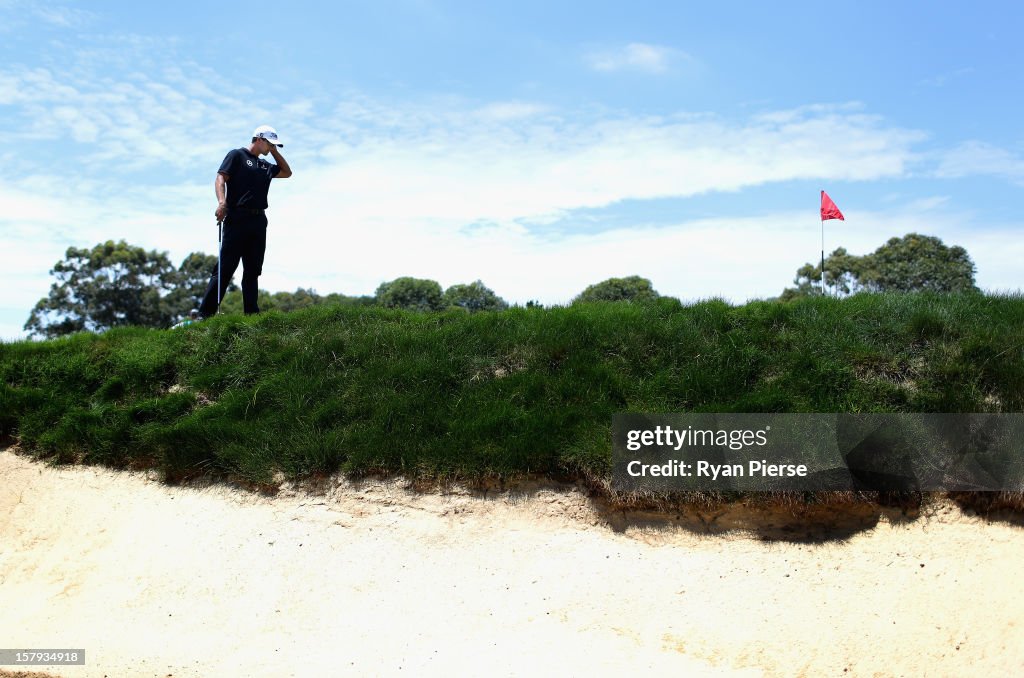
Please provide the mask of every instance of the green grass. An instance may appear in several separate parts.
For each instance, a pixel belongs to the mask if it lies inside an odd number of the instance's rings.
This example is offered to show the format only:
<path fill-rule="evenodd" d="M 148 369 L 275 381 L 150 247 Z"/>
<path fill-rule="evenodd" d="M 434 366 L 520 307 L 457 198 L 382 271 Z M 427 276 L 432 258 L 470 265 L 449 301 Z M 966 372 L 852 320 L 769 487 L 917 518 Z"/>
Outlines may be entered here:
<path fill-rule="evenodd" d="M 991 412 L 1024 410 L 1024 300 L 1015 296 L 861 295 L 842 300 L 815 298 L 789 303 L 757 302 L 737 307 L 715 300 L 684 306 L 669 298 L 646 304 L 598 303 L 561 308 L 426 314 L 357 307 L 317 307 L 286 314 L 274 312 L 255 317 L 221 316 L 179 331 L 124 329 L 45 342 L 0 344 L 0 436 L 16 438 L 24 450 L 58 461 L 160 467 L 169 481 L 210 473 L 266 484 L 278 470 L 293 479 L 341 471 L 351 474 L 398 473 L 415 478 L 508 478 L 528 473 L 563 478 L 608 478 L 611 464 L 610 421 L 615 412 Z"/>

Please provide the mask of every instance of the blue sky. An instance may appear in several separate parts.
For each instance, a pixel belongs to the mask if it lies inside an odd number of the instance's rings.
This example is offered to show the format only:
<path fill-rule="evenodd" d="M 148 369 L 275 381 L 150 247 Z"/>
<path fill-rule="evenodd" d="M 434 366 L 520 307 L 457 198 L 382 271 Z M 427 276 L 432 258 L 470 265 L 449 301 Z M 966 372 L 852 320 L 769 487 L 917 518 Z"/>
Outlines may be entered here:
<path fill-rule="evenodd" d="M 588 285 L 609 277 L 637 274 L 650 278 L 658 291 L 687 300 L 717 296 L 736 302 L 777 295 L 820 250 L 819 190 L 826 189 L 848 218 L 826 223 L 826 246 L 865 254 L 891 238 L 916 230 L 968 248 L 983 289 L 1019 290 L 1024 162 L 1020 28 L 1024 11 L 1018 3 L 914 3 L 452 2 L 423 0 L 325 3 L 67 3 L 0 0 L 0 120 L 3 124 L 0 247 L 6 253 L 0 302 L 0 338 L 17 338 L 33 304 L 48 292 L 51 268 L 69 246 L 86 247 L 111 239 L 169 252 L 176 264 L 191 251 L 216 252 L 213 178 L 226 151 L 245 144 L 256 125 L 271 124 L 281 133 L 295 176 L 272 185 L 268 253 L 260 286 L 272 291 L 311 287 L 322 293 L 371 294 L 380 282 L 404 275 L 433 278 L 445 286 L 480 279 L 510 302 L 564 303 Z"/>

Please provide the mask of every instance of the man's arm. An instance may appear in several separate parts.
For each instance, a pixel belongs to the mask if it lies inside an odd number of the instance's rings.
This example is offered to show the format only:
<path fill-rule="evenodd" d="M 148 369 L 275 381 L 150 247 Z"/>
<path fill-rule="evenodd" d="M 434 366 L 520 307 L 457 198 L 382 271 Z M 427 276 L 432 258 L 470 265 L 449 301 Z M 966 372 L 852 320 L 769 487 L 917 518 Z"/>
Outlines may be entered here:
<path fill-rule="evenodd" d="M 275 178 L 287 178 L 292 176 L 292 171 L 286 160 L 282 156 L 277 146 L 273 144 L 268 144 L 273 157 L 280 170 Z"/>
<path fill-rule="evenodd" d="M 218 172 L 215 182 L 215 190 L 218 201 L 218 206 L 215 213 L 218 223 L 223 222 L 227 212 L 226 193 L 226 184 L 229 177 L 226 173 Z"/>

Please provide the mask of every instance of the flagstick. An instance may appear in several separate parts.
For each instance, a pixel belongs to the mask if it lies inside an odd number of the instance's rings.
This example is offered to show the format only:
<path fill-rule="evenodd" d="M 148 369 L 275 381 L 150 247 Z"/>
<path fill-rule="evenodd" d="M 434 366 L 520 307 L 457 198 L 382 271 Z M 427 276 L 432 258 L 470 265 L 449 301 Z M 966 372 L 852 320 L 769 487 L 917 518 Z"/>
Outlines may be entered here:
<path fill-rule="evenodd" d="M 821 239 L 822 243 L 821 254 L 821 288 L 823 296 L 825 295 L 825 282 L 824 259 L 824 218 L 821 221 Z"/>

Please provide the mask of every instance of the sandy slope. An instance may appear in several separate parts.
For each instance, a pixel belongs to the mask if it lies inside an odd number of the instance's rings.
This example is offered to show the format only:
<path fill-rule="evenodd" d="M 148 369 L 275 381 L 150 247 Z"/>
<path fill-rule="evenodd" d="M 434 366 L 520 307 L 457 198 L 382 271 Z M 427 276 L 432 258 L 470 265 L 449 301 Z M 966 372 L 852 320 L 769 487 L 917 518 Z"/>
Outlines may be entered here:
<path fill-rule="evenodd" d="M 87 650 L 88 666 L 44 671 L 65 676 L 239 676 L 605 674 L 631 672 L 654 675 L 1024 675 L 1024 528 L 963 515 L 952 505 L 902 525 L 883 518 L 847 539 L 820 543 L 768 542 L 740 533 L 705 535 L 672 525 L 639 524 L 599 513 L 580 492 L 539 489 L 524 495 L 415 494 L 388 483 L 336 484 L 325 497 L 287 491 L 271 499 L 222 487 L 195 489 L 167 487 L 144 476 L 87 468 L 52 469 L 8 452 L 0 453 L 0 647 L 81 647 Z"/>

